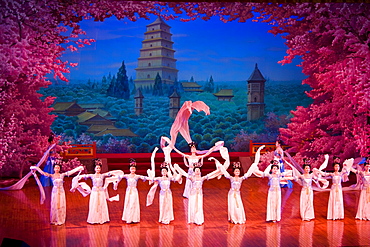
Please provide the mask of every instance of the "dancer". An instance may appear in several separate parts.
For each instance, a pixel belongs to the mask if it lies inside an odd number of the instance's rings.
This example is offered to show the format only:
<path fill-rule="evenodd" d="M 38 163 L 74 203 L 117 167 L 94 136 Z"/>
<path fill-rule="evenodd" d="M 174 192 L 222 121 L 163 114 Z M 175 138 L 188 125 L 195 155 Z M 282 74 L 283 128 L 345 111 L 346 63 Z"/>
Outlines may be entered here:
<path fill-rule="evenodd" d="M 329 183 L 328 181 L 319 177 L 319 172 L 311 172 L 311 160 L 308 158 L 304 158 L 303 161 L 304 163 L 301 170 L 302 174 L 296 169 L 297 164 L 294 166 L 285 160 L 286 164 L 287 164 L 292 168 L 293 172 L 293 176 L 296 182 L 302 186 L 300 197 L 300 215 L 303 221 L 309 221 L 315 218 L 314 214 L 313 199 L 313 182 L 317 184 L 318 188 L 322 189 L 326 189 Z M 325 160 L 318 170 L 322 171 L 322 169 L 326 168 L 328 161 L 330 155 L 325 154 Z M 291 161 L 296 162 L 291 158 L 290 156 Z M 319 182 L 323 183 L 322 187 Z"/>
<path fill-rule="evenodd" d="M 190 179 L 191 185 L 191 189 L 189 193 L 188 208 L 188 222 L 189 224 L 193 223 L 197 225 L 201 225 L 204 223 L 203 202 L 203 193 L 202 186 L 204 181 L 217 177 L 220 173 L 222 172 L 218 169 L 204 176 L 201 176 L 201 168 L 199 163 L 194 166 L 194 168 L 189 168 L 194 170 L 191 176 L 183 170 L 176 164 L 174 166 L 178 173 Z"/>
<path fill-rule="evenodd" d="M 160 186 L 160 211 L 159 222 L 164 224 L 168 224 L 174 219 L 173 208 L 173 204 L 172 193 L 170 189 L 170 182 L 181 181 L 181 175 L 176 172 L 170 163 L 165 162 L 169 160 L 165 153 L 165 161 L 161 164 L 160 169 L 162 177 L 154 177 L 155 171 L 155 163 L 154 161 L 155 155 L 158 149 L 156 146 L 152 153 L 151 160 L 151 170 L 148 170 L 149 180 L 150 182 L 154 182 L 154 184 L 149 191 L 147 197 L 147 201 L 146 206 L 150 206 L 152 204 L 157 187 Z M 172 176 L 171 170 L 174 172 Z M 162 150 L 163 148 L 161 144 Z"/>
<path fill-rule="evenodd" d="M 267 202 L 267 212 L 266 221 L 270 221 L 277 222 L 281 220 L 281 193 L 280 182 L 286 180 L 293 180 L 293 177 L 285 176 L 285 173 L 281 173 L 279 169 L 279 165 L 277 160 L 272 160 L 267 168 L 263 172 L 256 168 L 254 174 L 259 177 L 269 177 L 269 188 Z"/>
<path fill-rule="evenodd" d="M 276 148 L 274 152 L 274 160 L 277 160 L 278 162 L 279 168 L 281 173 L 284 173 L 285 171 L 284 160 L 285 162 L 284 156 L 284 152 L 282 148 L 283 143 L 282 140 L 278 139 L 275 143 Z M 289 180 L 285 180 L 281 181 L 281 187 L 293 188 L 293 183 Z"/>
<path fill-rule="evenodd" d="M 235 224 L 245 224 L 246 218 L 242 201 L 240 193 L 240 189 L 243 181 L 252 175 L 252 172 L 258 164 L 260 159 L 260 151 L 266 146 L 262 145 L 264 146 L 259 147 L 255 157 L 255 161 L 250 167 L 247 173 L 240 177 L 242 168 L 240 162 L 234 162 L 233 169 L 234 177 L 229 174 L 226 170 L 224 166 L 220 166 L 221 170 L 225 177 L 230 180 L 231 186 L 228 195 L 228 221 Z M 214 159 L 212 156 L 208 159 Z"/>
<path fill-rule="evenodd" d="M 183 153 L 174 147 L 173 148 L 176 152 L 183 156 L 184 160 L 184 164 L 188 167 L 188 173 L 183 194 L 183 197 L 188 198 L 192 183 L 189 179 L 193 174 L 194 169 L 192 169 L 196 166 L 201 167 L 203 163 L 203 159 L 209 155 L 215 150 L 216 146 L 213 147 L 204 154 L 202 155 L 197 155 L 198 152 L 197 147 L 195 142 L 192 142 L 188 144 L 191 154 L 189 155 Z"/>
<path fill-rule="evenodd" d="M 172 193 L 170 189 L 170 185 L 171 181 L 174 182 L 176 181 L 176 177 L 172 176 L 170 169 L 169 171 L 169 164 L 165 162 L 163 163 L 162 163 L 160 168 L 162 177 L 155 177 L 149 180 L 151 180 L 155 183 L 150 190 L 148 197 L 150 193 L 151 194 L 155 193 L 155 191 L 158 184 L 160 186 L 159 207 L 160 214 L 159 217 L 159 222 L 164 224 L 168 224 L 171 222 L 170 221 L 174 220 L 173 207 L 173 202 Z M 147 206 L 148 206 L 152 204 L 152 200 L 150 201 L 147 200 Z"/>
<path fill-rule="evenodd" d="M 324 172 L 320 171 L 320 174 L 326 178 L 332 178 L 332 185 L 330 191 L 328 206 L 327 219 L 334 220 L 340 219 L 344 219 L 344 213 L 343 194 L 342 187 L 341 183 L 348 181 L 348 177 L 353 161 L 353 159 L 346 160 L 343 164 L 343 169 L 341 172 L 340 162 L 340 158 L 334 155 L 334 161 L 333 165 L 334 171 L 333 173 Z"/>
<path fill-rule="evenodd" d="M 315 179 L 317 182 L 317 176 L 316 178 L 312 172 L 311 174 L 311 167 L 310 162 L 308 158 L 304 158 L 304 163 L 302 167 L 304 172 L 303 173 L 296 176 L 295 175 L 295 179 L 302 187 L 300 197 L 300 214 L 303 221 L 309 221 L 315 218 L 314 212 L 313 201 L 313 194 L 312 183 Z"/>
<path fill-rule="evenodd" d="M 45 172 L 36 166 L 31 166 L 30 168 L 34 173 L 36 170 L 41 174 L 46 177 L 51 177 L 53 185 L 51 197 L 51 201 L 50 220 L 51 224 L 57 225 L 61 225 L 65 223 L 66 215 L 66 200 L 65 193 L 63 185 L 63 180 L 65 176 L 69 176 L 75 173 L 84 169 L 82 165 L 72 170 L 60 174 L 61 168 L 60 164 L 55 163 L 53 169 L 54 167 L 54 174 L 52 174 Z"/>
<path fill-rule="evenodd" d="M 140 222 L 140 208 L 139 197 L 137 187 L 137 183 L 139 179 L 145 181 L 149 178 L 147 176 L 143 176 L 139 175 L 136 174 L 136 160 L 131 158 L 129 166 L 130 174 L 125 174 L 121 177 L 126 179 L 127 181 L 127 185 L 125 198 L 124 205 L 122 220 L 129 224 L 130 223 L 136 223 Z"/>
<path fill-rule="evenodd" d="M 87 222 L 91 224 L 102 224 L 110 221 L 107 203 L 106 191 L 103 185 L 105 179 L 111 176 L 110 172 L 101 174 L 102 162 L 99 158 L 94 160 L 95 166 L 95 174 L 89 174 L 79 175 L 79 179 L 83 178 L 85 179 L 89 178 L 92 180 L 93 186 L 91 190 L 90 198 L 89 203 L 89 211 L 88 215 Z"/>
<path fill-rule="evenodd" d="M 54 163 L 56 162 L 55 154 L 55 150 L 51 149 L 53 150 L 50 150 L 49 157 L 48 157 L 45 165 L 43 171 L 52 175 L 54 167 Z M 53 184 L 52 178 L 42 175 L 40 178 L 40 179 L 42 186 L 46 187 L 47 186 L 52 186 Z M 54 133 L 52 132 L 51 132 L 48 139 L 49 145 L 52 145 L 56 143 L 54 139 L 55 137 Z"/>
<path fill-rule="evenodd" d="M 365 165 L 364 171 L 360 171 L 352 168 L 351 171 L 359 175 L 362 181 L 362 183 L 360 197 L 358 204 L 358 208 L 356 216 L 356 219 L 365 220 L 370 220 L 370 157 L 367 157 L 364 165 Z"/>
<path fill-rule="evenodd" d="M 356 162 L 356 160 L 354 160 L 354 163 L 352 167 L 356 170 L 357 170 L 356 177 L 356 183 L 349 186 L 351 188 L 354 190 L 361 190 L 362 188 L 362 184 L 363 180 L 360 174 L 361 171 L 365 171 L 365 163 L 367 163 L 367 160 L 370 160 L 370 155 L 369 157 L 363 158 L 360 159 L 362 160 Z"/>

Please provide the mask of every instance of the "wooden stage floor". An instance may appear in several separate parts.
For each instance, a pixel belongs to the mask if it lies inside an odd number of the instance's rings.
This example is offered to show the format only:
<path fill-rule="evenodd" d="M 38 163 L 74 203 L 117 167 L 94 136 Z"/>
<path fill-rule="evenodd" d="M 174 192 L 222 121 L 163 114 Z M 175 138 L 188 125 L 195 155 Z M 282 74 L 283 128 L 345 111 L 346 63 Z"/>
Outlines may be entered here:
<path fill-rule="evenodd" d="M 66 224 L 62 226 L 54 226 L 49 224 L 50 188 L 46 189 L 47 199 L 44 205 L 39 204 L 39 192 L 34 180 L 30 179 L 28 184 L 20 191 L 0 191 L 0 243 L 3 238 L 8 238 L 21 240 L 31 246 L 140 246 L 253 246 L 370 246 L 370 221 L 355 220 L 359 191 L 344 191 L 345 209 L 345 219 L 337 221 L 326 220 L 327 206 L 329 192 L 315 192 L 314 201 L 316 219 L 309 222 L 302 221 L 299 215 L 299 197 L 301 187 L 295 183 L 293 189 L 282 189 L 282 220 L 278 223 L 266 223 L 267 179 L 255 178 L 250 178 L 242 184 L 242 197 L 247 218 L 246 225 L 235 225 L 227 222 L 227 195 L 230 185 L 228 180 L 223 177 L 219 180 L 216 179 L 204 182 L 204 201 L 205 223 L 201 226 L 186 223 L 186 214 L 187 200 L 182 197 L 185 180 L 182 185 L 176 184 L 171 184 L 174 200 L 174 208 L 175 220 L 168 225 L 158 224 L 158 190 L 153 205 L 146 207 L 145 202 L 147 193 L 150 187 L 147 182 L 139 182 L 139 192 L 141 211 L 141 222 L 137 224 L 126 224 L 121 221 L 126 183 L 122 180 L 117 191 L 109 190 L 111 196 L 118 192 L 121 198 L 120 202 L 108 202 L 111 222 L 101 225 L 90 225 L 86 223 L 89 197 L 84 198 L 79 192 L 69 193 L 71 178 L 65 178 L 65 184 L 67 203 L 67 215 Z"/>

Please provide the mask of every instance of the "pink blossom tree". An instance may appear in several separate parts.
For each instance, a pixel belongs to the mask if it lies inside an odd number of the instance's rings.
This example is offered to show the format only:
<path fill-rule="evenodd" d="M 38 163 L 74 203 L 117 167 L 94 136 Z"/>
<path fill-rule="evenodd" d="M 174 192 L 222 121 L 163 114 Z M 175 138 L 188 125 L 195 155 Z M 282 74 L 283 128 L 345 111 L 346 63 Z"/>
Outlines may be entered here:
<path fill-rule="evenodd" d="M 300 107 L 291 113 L 295 115 L 286 129 L 280 129 L 283 140 L 292 147 L 294 151 L 303 155 L 316 156 L 326 153 L 340 155 L 343 159 L 360 155 L 365 156 L 370 150 L 370 127 L 368 120 L 370 113 L 370 99 L 369 95 L 370 89 L 369 71 L 370 45 L 370 19 L 368 14 L 370 10 L 370 4 L 328 3 L 322 4 L 305 3 L 278 6 L 266 6 L 263 18 L 275 25 L 271 32 L 275 34 L 283 34 L 288 48 L 287 55 L 281 63 L 283 64 L 291 62 L 294 57 L 300 56 L 303 61 L 301 65 L 303 71 L 308 77 L 303 83 L 310 85 L 312 90 L 306 94 L 314 100 L 308 108 Z M 262 13 L 263 8 L 256 10 Z"/>

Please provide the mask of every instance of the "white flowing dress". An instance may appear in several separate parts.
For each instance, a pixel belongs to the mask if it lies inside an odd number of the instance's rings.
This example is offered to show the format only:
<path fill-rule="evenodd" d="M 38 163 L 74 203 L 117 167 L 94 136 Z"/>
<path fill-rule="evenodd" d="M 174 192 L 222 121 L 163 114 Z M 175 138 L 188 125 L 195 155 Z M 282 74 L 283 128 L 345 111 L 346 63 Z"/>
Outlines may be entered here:
<path fill-rule="evenodd" d="M 91 224 L 102 224 L 110 221 L 109 216 L 106 194 L 104 188 L 103 189 L 104 178 L 110 176 L 109 172 L 102 174 L 92 174 L 84 175 L 85 178 L 91 178 L 92 180 L 93 185 L 90 196 L 89 206 L 89 210 L 87 222 Z"/>
<path fill-rule="evenodd" d="M 313 178 L 304 178 L 303 176 L 299 178 L 301 182 L 302 186 L 300 197 L 300 214 L 302 219 L 305 220 L 310 220 L 315 218 L 314 214 L 313 199 L 312 179 Z"/>
<path fill-rule="evenodd" d="M 68 174 L 66 173 L 62 173 L 59 177 L 60 178 L 56 178 L 52 177 L 53 189 L 52 187 L 51 201 L 50 220 L 51 224 L 60 225 L 64 224 L 65 223 L 66 215 L 66 202 L 65 191 L 63 186 L 64 180 L 63 182 L 64 176 Z"/>
<path fill-rule="evenodd" d="M 189 157 L 188 161 L 189 165 L 188 173 L 188 177 L 186 178 L 185 189 L 184 187 L 183 197 L 188 198 L 189 198 L 189 194 L 191 189 L 192 183 L 189 178 L 190 177 L 193 175 L 193 168 L 189 168 L 194 166 L 198 163 L 198 159 L 190 159 Z"/>
<path fill-rule="evenodd" d="M 122 220 L 127 222 L 125 223 L 136 223 L 140 222 L 140 208 L 139 197 L 137 187 L 137 183 L 139 179 L 146 180 L 146 176 L 136 175 L 132 177 L 129 175 L 124 175 L 124 178 L 126 178 L 127 182 L 126 194 L 125 197 L 123 213 Z"/>
<path fill-rule="evenodd" d="M 342 219 L 344 218 L 344 213 L 343 194 L 341 182 L 345 173 L 340 173 L 340 175 L 335 175 L 334 173 L 330 173 L 326 176 L 332 178 L 332 184 L 330 192 L 328 206 L 327 219 L 333 220 Z"/>
<path fill-rule="evenodd" d="M 269 184 L 270 186 L 268 191 L 267 206 L 267 212 L 266 221 L 280 221 L 281 219 L 281 197 L 280 180 L 280 176 L 278 175 L 275 177 L 270 174 L 266 176 L 269 178 Z"/>
<path fill-rule="evenodd" d="M 226 179 L 230 179 L 231 187 L 228 193 L 228 220 L 233 223 L 236 224 L 244 224 L 246 220 L 245 212 L 244 209 L 240 193 L 240 189 L 243 181 L 244 180 L 248 178 L 244 176 L 237 178 L 233 177 L 229 175 L 225 175 Z"/>
<path fill-rule="evenodd" d="M 174 181 L 174 179 L 168 179 L 158 178 L 160 179 L 155 179 L 155 181 L 158 181 L 160 187 L 159 198 L 159 205 L 160 209 L 159 222 L 163 223 L 164 224 L 168 224 L 171 222 L 170 221 L 174 220 L 173 205 L 173 200 L 172 193 L 170 189 L 170 185 L 171 181 Z"/>
<path fill-rule="evenodd" d="M 200 225 L 204 223 L 203 202 L 203 193 L 202 189 L 203 181 L 209 178 L 207 177 L 209 176 L 203 176 L 198 180 L 193 177 L 190 177 L 191 185 L 191 189 L 189 194 L 188 207 L 188 223 L 194 223 L 198 225 Z"/>
<path fill-rule="evenodd" d="M 362 186 L 360 196 L 356 218 L 362 220 L 370 220 L 370 175 L 365 175 L 362 171 L 360 174 L 362 181 Z"/>

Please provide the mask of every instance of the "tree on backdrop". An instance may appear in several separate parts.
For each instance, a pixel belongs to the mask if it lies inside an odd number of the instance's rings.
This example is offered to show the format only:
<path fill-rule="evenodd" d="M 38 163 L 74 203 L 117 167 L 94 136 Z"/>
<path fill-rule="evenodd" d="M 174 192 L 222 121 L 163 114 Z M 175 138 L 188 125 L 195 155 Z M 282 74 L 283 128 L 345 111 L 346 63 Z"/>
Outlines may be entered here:
<path fill-rule="evenodd" d="M 116 97 L 115 90 L 116 92 L 116 78 L 114 74 L 112 78 L 110 81 L 109 87 L 108 87 L 107 91 L 107 95 L 109 96 Z"/>
<path fill-rule="evenodd" d="M 215 89 L 214 86 L 214 81 L 212 75 L 209 80 L 208 82 L 208 79 L 204 87 L 204 91 L 207 92 L 212 93 L 216 92 L 213 90 Z"/>
<path fill-rule="evenodd" d="M 117 74 L 117 88 L 116 86 L 117 92 L 117 97 L 124 98 L 125 100 L 129 99 L 130 94 L 129 85 L 126 68 L 124 62 L 124 60 Z"/>
<path fill-rule="evenodd" d="M 126 100 L 129 99 L 130 92 L 129 89 L 128 78 L 124 62 L 123 60 L 122 64 L 117 73 L 117 77 L 113 76 L 108 89 L 106 94 L 113 97 L 122 98 Z"/>
<path fill-rule="evenodd" d="M 370 34 L 370 20 L 368 14 L 370 10 L 370 4 L 331 3 L 323 4 L 304 4 L 284 5 L 278 8 L 266 6 L 267 13 L 273 14 L 273 21 L 277 25 L 270 31 L 274 34 L 283 34 L 288 48 L 287 55 L 281 63 L 283 64 L 291 62 L 294 57 L 301 56 L 303 72 L 309 77 L 302 82 L 311 86 L 312 90 L 306 93 L 314 100 L 312 104 L 307 107 L 300 107 L 291 112 L 294 116 L 286 129 L 280 129 L 282 139 L 289 145 L 293 147 L 293 151 L 303 155 L 315 157 L 319 155 L 328 154 L 339 155 L 343 158 L 357 157 L 358 155 L 367 156 L 370 149 L 370 126 L 366 120 L 370 113 Z M 265 15 L 266 21 L 271 21 L 271 17 Z"/>
<path fill-rule="evenodd" d="M 108 80 L 106 76 L 105 75 L 102 77 L 101 86 L 101 93 L 105 94 L 107 93 L 107 89 L 108 89 L 110 83 L 108 83 Z"/>
<path fill-rule="evenodd" d="M 157 73 L 154 84 L 153 89 L 153 95 L 156 96 L 163 96 L 162 80 L 159 74 L 160 73 Z"/>

